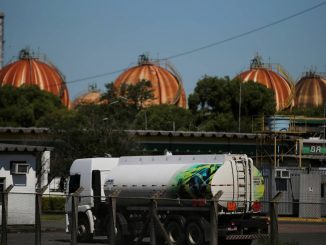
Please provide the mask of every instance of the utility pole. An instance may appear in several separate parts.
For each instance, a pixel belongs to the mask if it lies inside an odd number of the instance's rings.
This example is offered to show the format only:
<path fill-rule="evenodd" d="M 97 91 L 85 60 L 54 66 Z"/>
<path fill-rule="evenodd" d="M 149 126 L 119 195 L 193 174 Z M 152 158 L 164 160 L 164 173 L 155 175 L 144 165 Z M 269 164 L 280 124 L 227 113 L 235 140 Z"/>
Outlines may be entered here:
<path fill-rule="evenodd" d="M 148 111 L 144 110 L 144 114 L 145 124 L 145 130 L 147 130 L 147 112 Z"/>
<path fill-rule="evenodd" d="M 240 84 L 239 99 L 239 116 L 238 121 L 239 119 L 238 124 L 239 124 L 238 127 L 238 131 L 240 134 L 241 130 L 241 102 L 242 90 L 241 81 L 238 83 Z"/>
<path fill-rule="evenodd" d="M 324 113 L 323 117 L 324 115 L 323 122 L 323 138 L 325 141 L 325 135 L 326 137 L 325 133 L 326 135 L 325 128 L 325 124 L 326 110 L 326 102 L 324 105 Z"/>

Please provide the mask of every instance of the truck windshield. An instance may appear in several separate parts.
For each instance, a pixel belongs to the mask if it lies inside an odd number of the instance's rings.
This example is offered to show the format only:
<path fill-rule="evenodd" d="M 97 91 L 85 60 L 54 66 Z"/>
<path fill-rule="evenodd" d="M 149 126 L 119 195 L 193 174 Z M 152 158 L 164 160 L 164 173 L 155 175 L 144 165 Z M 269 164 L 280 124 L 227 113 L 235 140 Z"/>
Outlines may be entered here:
<path fill-rule="evenodd" d="M 80 186 L 80 175 L 78 174 L 74 174 L 76 175 L 72 175 L 70 176 L 69 185 L 69 193 L 74 193 Z"/>

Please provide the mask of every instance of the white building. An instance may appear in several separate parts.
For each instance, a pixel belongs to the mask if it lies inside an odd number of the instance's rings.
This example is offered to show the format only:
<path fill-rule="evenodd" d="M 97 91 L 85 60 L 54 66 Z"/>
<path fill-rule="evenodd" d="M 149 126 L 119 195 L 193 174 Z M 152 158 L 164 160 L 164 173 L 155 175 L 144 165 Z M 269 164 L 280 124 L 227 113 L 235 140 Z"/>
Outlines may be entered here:
<path fill-rule="evenodd" d="M 8 198 L 8 225 L 15 225 L 17 224 L 22 225 L 35 224 L 35 196 L 36 188 L 41 187 L 47 183 L 47 177 L 50 166 L 50 153 L 51 147 L 39 146 L 6 144 L 0 143 L 0 192 L 2 192 L 12 184 L 13 188 L 10 192 Z M 0 209 L 3 207 L 0 199 Z"/>

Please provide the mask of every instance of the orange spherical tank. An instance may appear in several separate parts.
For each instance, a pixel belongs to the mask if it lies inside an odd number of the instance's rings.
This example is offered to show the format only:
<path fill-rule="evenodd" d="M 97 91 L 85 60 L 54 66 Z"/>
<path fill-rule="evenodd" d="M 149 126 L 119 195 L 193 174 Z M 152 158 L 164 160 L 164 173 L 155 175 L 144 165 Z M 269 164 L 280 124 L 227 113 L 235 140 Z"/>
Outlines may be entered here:
<path fill-rule="evenodd" d="M 155 104 L 173 104 L 183 108 L 187 107 L 186 101 L 186 97 L 183 86 L 181 80 L 175 75 L 171 72 L 165 69 L 160 66 L 150 62 L 147 60 L 139 62 L 139 65 L 131 68 L 122 73 L 115 81 L 114 86 L 119 89 L 123 83 L 136 85 L 140 80 L 146 80 L 150 81 L 152 86 L 154 98 L 146 105 Z"/>
<path fill-rule="evenodd" d="M 250 70 L 240 73 L 236 78 L 241 80 L 242 82 L 253 81 L 263 85 L 270 89 L 274 90 L 274 94 L 276 105 L 276 111 L 280 111 L 290 106 L 293 98 L 294 92 L 294 87 L 291 82 L 286 79 L 282 76 L 272 70 L 271 66 L 269 67 L 262 64 L 260 60 L 259 61 L 257 57 L 252 60 L 252 62 Z"/>
<path fill-rule="evenodd" d="M 88 91 L 88 92 L 83 94 L 75 99 L 72 104 L 72 108 L 76 108 L 80 105 L 101 104 L 106 103 L 106 101 L 101 101 L 101 96 L 102 96 L 100 92 L 98 91 Z"/>
<path fill-rule="evenodd" d="M 314 73 L 310 72 L 308 73 L 307 73 L 297 82 L 295 86 L 295 90 L 294 107 L 304 108 L 313 107 L 324 106 L 326 99 L 326 79 Z"/>
<path fill-rule="evenodd" d="M 29 55 L 28 51 L 22 50 L 20 53 L 20 59 L 16 61 L 5 66 L 0 72 L 0 85 L 11 85 L 17 87 L 24 85 L 37 85 L 40 89 L 51 93 L 59 97 L 64 105 L 69 108 L 69 97 L 68 90 L 65 83 L 64 79 L 57 68 L 51 64 L 46 63 L 41 61 L 40 60 Z"/>

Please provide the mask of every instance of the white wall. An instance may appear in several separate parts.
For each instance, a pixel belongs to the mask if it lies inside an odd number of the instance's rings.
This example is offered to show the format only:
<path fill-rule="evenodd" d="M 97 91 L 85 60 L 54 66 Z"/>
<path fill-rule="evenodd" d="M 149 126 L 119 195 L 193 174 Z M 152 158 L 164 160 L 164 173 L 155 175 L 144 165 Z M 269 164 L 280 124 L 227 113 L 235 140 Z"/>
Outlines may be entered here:
<path fill-rule="evenodd" d="M 8 202 L 8 225 L 17 224 L 35 224 L 35 197 L 36 173 L 36 158 L 31 152 L 30 154 L 26 153 L 21 154 L 19 153 L 12 153 L 10 154 L 0 154 L 0 177 L 5 179 L 5 188 L 12 184 L 14 186 L 9 195 Z M 10 161 L 26 161 L 26 163 L 30 165 L 29 173 L 25 175 L 15 175 L 10 173 Z M 0 215 L 1 218 L 1 212 Z"/>

